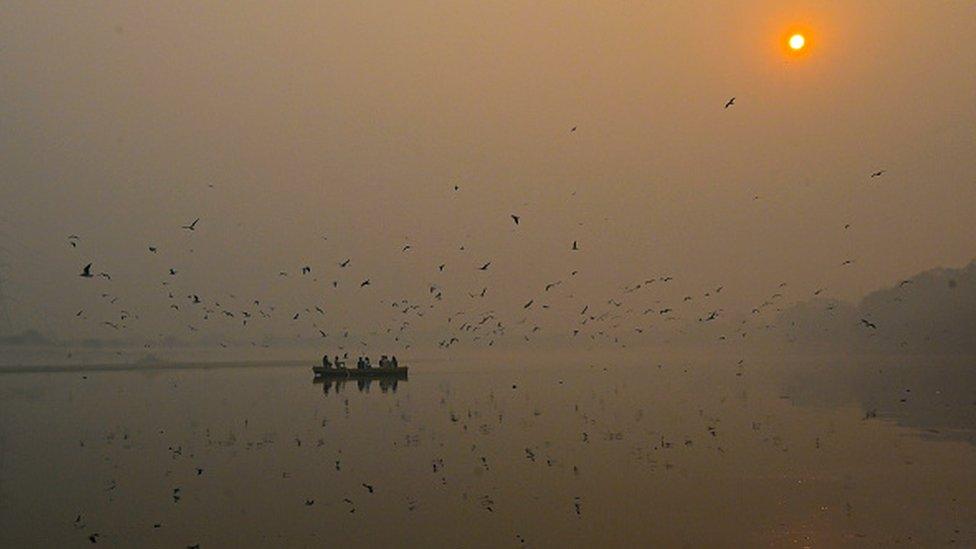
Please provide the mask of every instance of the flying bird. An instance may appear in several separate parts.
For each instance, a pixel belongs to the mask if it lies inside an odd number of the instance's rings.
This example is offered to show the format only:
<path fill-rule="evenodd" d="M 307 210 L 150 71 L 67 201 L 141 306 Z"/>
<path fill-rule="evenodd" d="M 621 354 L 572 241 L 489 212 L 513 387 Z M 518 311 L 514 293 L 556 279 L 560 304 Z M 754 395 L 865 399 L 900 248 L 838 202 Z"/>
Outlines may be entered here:
<path fill-rule="evenodd" d="M 200 219 L 196 218 L 191 224 L 180 227 L 186 230 L 194 231 L 196 225 Z"/>
<path fill-rule="evenodd" d="M 513 214 L 510 215 L 516 225 L 518 225 L 520 220 L 520 216 Z"/>
<path fill-rule="evenodd" d="M 574 240 L 572 246 L 572 250 L 574 251 L 579 251 L 578 242 Z"/>
<path fill-rule="evenodd" d="M 347 259 L 345 260 L 338 265 L 343 268 L 346 267 L 350 263 L 350 259 Z"/>
<path fill-rule="evenodd" d="M 489 261 L 479 268 L 479 270 L 483 270 L 483 271 L 487 270 L 491 263 L 490 261 Z"/>
<path fill-rule="evenodd" d="M 370 279 L 365 279 L 360 285 L 360 287 L 364 287 L 370 285 Z"/>
<path fill-rule="evenodd" d="M 875 172 L 871 173 L 870 177 L 873 178 L 879 177 L 885 174 L 887 170 L 880 170 Z"/>
<path fill-rule="evenodd" d="M 734 96 L 730 98 L 724 106 L 724 109 L 728 109 L 729 107 L 733 106 L 736 98 Z"/>
<path fill-rule="evenodd" d="M 90 263 L 84 267 L 82 272 L 79 276 L 87 278 L 92 278 L 93 276 L 92 271 L 91 273 L 92 264 Z"/>
<path fill-rule="evenodd" d="M 873 329 L 877 329 L 877 326 L 873 323 L 867 320 L 862 318 L 863 319 L 860 319 L 861 323 L 866 327 Z"/>

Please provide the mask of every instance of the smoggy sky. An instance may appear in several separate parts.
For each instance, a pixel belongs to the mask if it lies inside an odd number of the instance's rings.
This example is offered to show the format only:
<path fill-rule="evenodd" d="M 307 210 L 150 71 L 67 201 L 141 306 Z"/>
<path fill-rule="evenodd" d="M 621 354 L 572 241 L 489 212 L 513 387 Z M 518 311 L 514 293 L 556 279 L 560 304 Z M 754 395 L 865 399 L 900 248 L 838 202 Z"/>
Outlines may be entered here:
<path fill-rule="evenodd" d="M 472 321 L 493 313 L 515 340 L 537 325 L 546 336 L 570 334 L 584 305 L 606 311 L 608 299 L 628 299 L 624 308 L 673 307 L 686 320 L 720 308 L 725 316 L 747 312 L 786 282 L 785 300 L 806 300 L 814 290 L 848 300 L 933 266 L 968 264 L 976 248 L 976 2 L 898 1 L 754 2 L 401 2 L 5 2 L 0 5 L 0 239 L 5 332 L 34 327 L 61 337 L 239 337 L 336 335 L 346 327 L 359 333 L 405 328 L 418 345 L 455 335 L 455 312 Z M 808 30 L 809 50 L 801 57 L 783 52 L 784 33 L 797 26 Z M 630 295 L 622 288 L 662 275 L 674 280 Z M 77 277 L 87 262 L 113 279 Z M 402 298 L 422 307 L 403 315 L 389 304 Z M 122 331 L 100 323 L 119 320 L 122 309 L 130 314 Z M 668 330 L 659 314 L 647 328 Z M 706 305 L 704 291 L 725 288 Z M 264 319 L 256 311 L 270 304 L 277 308 Z M 244 309 L 256 318 L 242 328 Z M 180 228 L 199 217 L 195 232 Z M 204 321 L 203 305 L 218 311 Z"/>

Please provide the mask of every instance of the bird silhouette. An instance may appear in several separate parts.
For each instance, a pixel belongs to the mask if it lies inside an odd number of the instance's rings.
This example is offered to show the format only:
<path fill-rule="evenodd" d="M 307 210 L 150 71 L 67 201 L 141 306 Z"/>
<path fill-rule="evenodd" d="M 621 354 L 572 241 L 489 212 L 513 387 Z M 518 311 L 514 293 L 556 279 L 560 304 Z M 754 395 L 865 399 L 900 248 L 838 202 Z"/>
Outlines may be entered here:
<path fill-rule="evenodd" d="M 862 318 L 860 321 L 865 327 L 873 329 L 877 329 L 877 326 L 873 323 L 867 320 Z"/>
<path fill-rule="evenodd" d="M 578 242 L 574 240 L 572 246 L 572 250 L 574 251 L 579 251 Z"/>
<path fill-rule="evenodd" d="M 360 285 L 360 287 L 364 287 L 370 285 L 370 279 L 365 279 Z"/>
<path fill-rule="evenodd" d="M 92 278 L 93 276 L 92 271 L 91 273 L 92 264 L 90 263 L 84 267 L 82 272 L 78 275 L 85 278 Z"/>
<path fill-rule="evenodd" d="M 346 267 L 350 263 L 350 259 L 347 259 L 345 260 L 338 265 L 343 268 Z"/>
<path fill-rule="evenodd" d="M 870 177 L 873 178 L 879 177 L 885 174 L 887 170 L 880 170 L 875 172 L 871 173 Z"/>
<path fill-rule="evenodd" d="M 491 263 L 490 261 L 479 267 L 479 270 L 483 270 L 484 271 L 488 270 L 488 266 L 489 267 Z"/>
<path fill-rule="evenodd" d="M 732 106 L 733 106 L 736 98 L 734 96 L 730 98 L 725 105 L 724 108 L 727 109 Z"/>
<path fill-rule="evenodd" d="M 188 225 L 185 225 L 180 228 L 182 228 L 186 230 L 193 231 L 195 231 L 195 227 L 197 223 L 198 223 L 200 219 L 198 218 Z"/>
<path fill-rule="evenodd" d="M 513 214 L 510 215 L 516 225 L 518 225 L 520 220 L 520 216 Z"/>

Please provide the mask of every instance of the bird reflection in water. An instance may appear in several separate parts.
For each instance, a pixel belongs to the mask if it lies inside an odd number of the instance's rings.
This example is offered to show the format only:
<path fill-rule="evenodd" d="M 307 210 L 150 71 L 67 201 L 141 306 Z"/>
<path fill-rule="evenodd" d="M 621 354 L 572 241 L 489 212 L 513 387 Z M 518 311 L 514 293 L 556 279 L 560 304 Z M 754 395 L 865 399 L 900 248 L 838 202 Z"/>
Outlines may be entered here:
<path fill-rule="evenodd" d="M 317 377 L 313 379 L 313 384 L 322 384 L 323 394 L 327 395 L 331 392 L 338 394 L 344 390 L 346 384 L 354 383 L 359 391 L 363 393 L 369 393 L 374 382 L 378 383 L 381 393 L 391 392 L 396 393 L 400 378 L 396 377 L 365 378 L 351 379 L 347 378 L 327 379 Z"/>

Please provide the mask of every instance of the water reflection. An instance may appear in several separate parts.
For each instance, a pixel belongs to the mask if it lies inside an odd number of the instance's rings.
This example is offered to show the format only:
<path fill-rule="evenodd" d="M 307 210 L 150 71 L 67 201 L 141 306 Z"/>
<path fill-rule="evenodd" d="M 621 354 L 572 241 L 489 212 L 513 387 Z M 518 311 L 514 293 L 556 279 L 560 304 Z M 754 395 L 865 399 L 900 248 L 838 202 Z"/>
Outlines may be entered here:
<path fill-rule="evenodd" d="M 378 384 L 379 388 L 382 393 L 396 393 L 399 381 L 407 381 L 407 376 L 389 376 L 369 378 L 334 378 L 320 377 L 316 376 L 313 380 L 313 384 L 321 385 L 323 394 L 328 395 L 332 392 L 336 394 L 343 392 L 347 384 L 354 384 L 360 393 L 369 393 L 374 382 Z"/>
<path fill-rule="evenodd" d="M 837 363 L 829 361 L 802 362 L 792 365 L 783 385 L 793 404 L 804 407 L 837 408 L 854 405 L 860 408 L 865 421 L 876 420 L 885 421 L 914 430 L 914 434 L 926 438 L 961 440 L 976 445 L 976 373 L 970 360 L 959 360 L 918 357 L 899 357 L 888 359 L 867 359 Z"/>
<path fill-rule="evenodd" d="M 471 362 L 457 372 L 427 371 L 406 383 L 399 378 L 321 379 L 323 395 L 308 387 L 308 368 L 256 368 L 0 375 L 0 547 L 87 546 L 92 535 L 100 546 L 211 547 L 331 546 L 336 547 L 637 547 L 942 545 L 976 546 L 976 446 L 910 436 L 890 422 L 863 419 L 865 412 L 849 406 L 805 406 L 798 389 L 783 391 L 781 373 L 796 365 L 683 360 L 677 363 L 505 369 Z M 914 396 L 885 391 L 877 395 L 896 406 L 909 406 L 929 389 L 922 383 L 896 384 Z M 840 384 L 806 385 L 814 395 L 826 396 Z"/>

